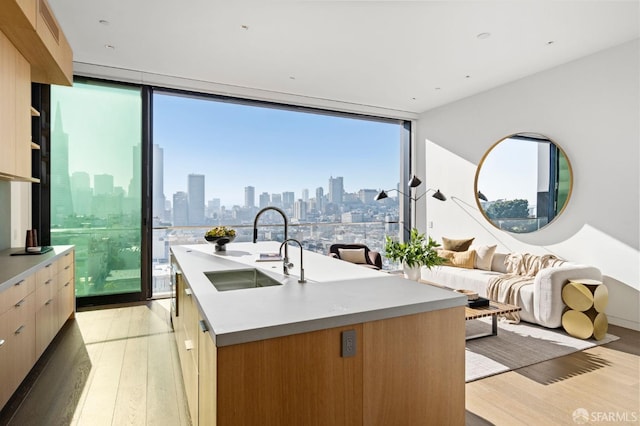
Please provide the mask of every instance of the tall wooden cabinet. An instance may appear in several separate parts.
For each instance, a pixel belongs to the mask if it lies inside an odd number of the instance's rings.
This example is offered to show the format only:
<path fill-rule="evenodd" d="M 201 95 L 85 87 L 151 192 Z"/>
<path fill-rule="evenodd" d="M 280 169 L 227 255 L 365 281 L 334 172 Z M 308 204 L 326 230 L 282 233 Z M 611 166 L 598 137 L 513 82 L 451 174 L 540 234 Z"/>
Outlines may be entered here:
<path fill-rule="evenodd" d="M 0 4 L 0 145 L 2 152 L 0 159 L 0 179 L 21 181 L 38 182 L 32 175 L 31 149 L 38 149 L 38 144 L 33 142 L 31 135 L 31 115 L 39 113 L 31 108 L 31 82 L 67 85 L 72 85 L 72 51 L 49 6 L 45 0 L 3 0 Z"/>

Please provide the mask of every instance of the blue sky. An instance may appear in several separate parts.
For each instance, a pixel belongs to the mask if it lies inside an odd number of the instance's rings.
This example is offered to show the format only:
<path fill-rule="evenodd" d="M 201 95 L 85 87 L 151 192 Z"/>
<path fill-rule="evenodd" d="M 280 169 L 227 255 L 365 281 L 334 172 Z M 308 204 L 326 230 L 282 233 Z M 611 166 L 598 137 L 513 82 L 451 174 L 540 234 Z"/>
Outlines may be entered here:
<path fill-rule="evenodd" d="M 299 199 L 304 188 L 309 189 L 310 197 L 315 196 L 315 188 L 323 186 L 326 194 L 329 176 L 343 176 L 345 191 L 354 192 L 362 188 L 379 189 L 395 188 L 399 178 L 401 125 L 271 108 L 258 108 L 237 104 L 160 94 L 154 97 L 154 142 L 164 149 L 164 193 L 169 200 L 176 191 L 187 191 L 187 174 L 205 174 L 205 199 L 220 198 L 224 206 L 244 205 L 244 186 L 255 186 L 256 200 L 261 192 L 278 193 L 292 190 Z"/>

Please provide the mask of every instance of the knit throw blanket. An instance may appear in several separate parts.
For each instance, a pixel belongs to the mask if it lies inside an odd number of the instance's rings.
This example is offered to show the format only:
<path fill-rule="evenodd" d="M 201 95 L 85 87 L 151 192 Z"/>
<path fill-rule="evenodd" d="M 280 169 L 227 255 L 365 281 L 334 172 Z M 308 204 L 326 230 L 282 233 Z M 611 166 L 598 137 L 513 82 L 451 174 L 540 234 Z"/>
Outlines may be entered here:
<path fill-rule="evenodd" d="M 533 284 L 536 274 L 542 269 L 550 267 L 554 267 L 562 265 L 565 261 L 553 255 L 546 255 L 538 256 L 529 254 L 511 253 L 505 259 L 505 264 L 507 268 L 507 274 L 494 277 L 490 279 L 487 289 L 487 297 L 492 300 L 502 303 L 514 305 L 518 305 L 519 295 L 522 287 Z M 518 312 L 505 314 L 506 319 L 513 323 L 519 323 L 520 319 Z"/>

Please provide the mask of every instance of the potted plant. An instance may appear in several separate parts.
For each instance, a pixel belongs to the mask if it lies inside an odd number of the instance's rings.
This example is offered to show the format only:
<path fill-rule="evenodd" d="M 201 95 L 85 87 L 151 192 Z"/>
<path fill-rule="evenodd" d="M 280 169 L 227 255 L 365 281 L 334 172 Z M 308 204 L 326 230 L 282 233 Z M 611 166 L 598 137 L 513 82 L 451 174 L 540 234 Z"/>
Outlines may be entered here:
<path fill-rule="evenodd" d="M 389 259 L 396 262 L 401 262 L 403 266 L 403 270 L 406 278 L 416 280 L 420 279 L 420 267 L 425 266 L 429 268 L 443 264 L 447 260 L 437 255 L 437 249 L 441 245 L 430 237 L 427 239 L 424 234 L 420 234 L 416 228 L 413 228 L 410 233 L 410 237 L 409 241 L 403 242 L 395 241 L 389 236 L 385 236 L 385 256 Z"/>

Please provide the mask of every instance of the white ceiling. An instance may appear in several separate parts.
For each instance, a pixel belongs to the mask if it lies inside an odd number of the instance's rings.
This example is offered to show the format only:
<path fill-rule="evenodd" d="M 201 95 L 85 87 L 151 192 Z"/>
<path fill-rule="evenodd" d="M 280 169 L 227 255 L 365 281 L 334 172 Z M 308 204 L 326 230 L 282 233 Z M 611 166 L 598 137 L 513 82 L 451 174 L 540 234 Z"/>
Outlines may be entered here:
<path fill-rule="evenodd" d="M 91 64 L 272 92 L 274 100 L 284 94 L 331 100 L 410 113 L 418 113 L 628 41 L 639 37 L 639 1 L 552 1 L 548 0 L 476 1 L 369 1 L 113 0 L 48 0 L 72 47 L 76 64 Z M 477 38 L 480 33 L 490 33 L 489 38 Z"/>

